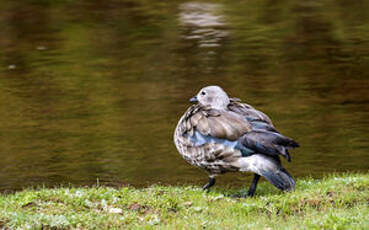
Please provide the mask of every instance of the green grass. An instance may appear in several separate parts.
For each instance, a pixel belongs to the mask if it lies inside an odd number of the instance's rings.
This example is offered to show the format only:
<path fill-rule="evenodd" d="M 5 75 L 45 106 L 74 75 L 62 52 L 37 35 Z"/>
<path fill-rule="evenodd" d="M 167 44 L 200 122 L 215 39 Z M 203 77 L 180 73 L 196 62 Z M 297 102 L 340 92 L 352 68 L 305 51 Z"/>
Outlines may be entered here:
<path fill-rule="evenodd" d="M 153 186 L 148 188 L 138 189 L 131 187 L 124 187 L 117 189 L 108 187 L 78 188 L 64 188 L 27 190 L 6 195 L 0 195 L 0 229 L 27 229 L 120 229 L 149 229 L 153 228 L 168 229 L 275 229 L 369 229 L 369 174 L 346 174 L 342 175 L 330 175 L 320 180 L 308 179 L 297 180 L 296 191 L 287 193 L 280 192 L 267 183 L 261 183 L 258 188 L 256 196 L 252 198 L 234 198 L 232 196 L 244 191 L 217 188 L 209 193 L 204 193 L 199 187 L 185 187 Z"/>

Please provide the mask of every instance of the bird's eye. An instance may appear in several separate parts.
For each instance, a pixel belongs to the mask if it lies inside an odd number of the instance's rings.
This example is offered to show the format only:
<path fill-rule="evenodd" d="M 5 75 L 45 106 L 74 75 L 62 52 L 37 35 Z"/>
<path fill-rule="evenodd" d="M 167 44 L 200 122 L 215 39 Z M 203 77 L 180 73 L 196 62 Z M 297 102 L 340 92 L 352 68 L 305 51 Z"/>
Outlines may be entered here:
<path fill-rule="evenodd" d="M 202 90 L 201 95 L 206 95 L 206 93 L 207 92 L 203 91 Z"/>

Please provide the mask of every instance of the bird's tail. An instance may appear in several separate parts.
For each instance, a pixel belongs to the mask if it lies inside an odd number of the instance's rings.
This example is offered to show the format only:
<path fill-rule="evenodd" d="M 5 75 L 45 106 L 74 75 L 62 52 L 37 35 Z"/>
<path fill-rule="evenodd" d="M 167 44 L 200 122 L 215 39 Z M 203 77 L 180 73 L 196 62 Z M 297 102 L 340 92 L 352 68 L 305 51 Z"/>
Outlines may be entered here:
<path fill-rule="evenodd" d="M 285 191 L 289 191 L 294 190 L 295 186 L 295 182 L 291 175 L 283 168 L 280 168 L 280 169 L 273 171 L 268 171 L 260 170 L 261 177 L 262 176 L 266 178 L 266 179 L 276 187 L 281 190 Z"/>
<path fill-rule="evenodd" d="M 260 154 L 256 154 L 249 157 L 243 157 L 238 160 L 236 164 L 240 171 L 250 171 L 255 173 L 264 177 L 272 184 L 279 189 L 285 191 L 292 191 L 295 187 L 295 182 L 291 175 L 283 168 L 279 161 L 272 157 Z"/>

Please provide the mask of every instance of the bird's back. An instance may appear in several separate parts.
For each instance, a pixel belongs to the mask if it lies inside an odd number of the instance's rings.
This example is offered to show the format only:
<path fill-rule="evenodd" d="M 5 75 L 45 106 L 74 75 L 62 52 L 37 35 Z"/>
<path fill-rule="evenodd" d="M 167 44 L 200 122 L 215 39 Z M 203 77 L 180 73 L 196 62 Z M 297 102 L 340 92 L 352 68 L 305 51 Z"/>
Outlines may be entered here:
<path fill-rule="evenodd" d="M 284 190 L 290 190 L 294 188 L 295 184 L 293 179 L 286 170 L 282 167 L 279 155 L 281 155 L 290 161 L 290 156 L 288 150 L 299 146 L 294 140 L 284 136 L 276 130 L 271 120 L 267 115 L 247 104 L 243 103 L 238 99 L 234 98 L 228 98 L 227 94 L 219 87 L 213 86 L 202 88 L 190 101 L 198 103 L 189 108 L 180 119 L 175 130 L 174 137 L 175 144 L 179 152 L 184 158 L 188 162 L 193 165 L 206 170 L 209 174 L 209 183 L 204 187 L 207 189 L 215 183 L 214 176 L 231 171 L 247 171 L 255 173 L 254 186 L 250 190 L 250 194 L 253 194 L 257 181 L 260 176 L 264 177 L 279 189 Z"/>
<path fill-rule="evenodd" d="M 232 98 L 227 111 L 219 111 L 202 106 L 198 104 L 191 106 L 184 114 L 179 121 L 176 128 L 174 136 L 174 141 L 179 153 L 183 156 L 185 160 L 191 164 L 204 169 L 212 174 L 218 174 L 230 171 L 238 171 L 242 169 L 239 163 L 239 158 L 249 157 L 255 154 L 263 154 L 274 159 L 277 164 L 280 161 L 278 155 L 284 155 L 289 159 L 287 148 L 278 145 L 277 140 L 281 143 L 286 140 L 291 141 L 283 136 L 275 129 L 271 120 L 268 116 L 249 105 L 242 103 L 236 99 Z"/>
<path fill-rule="evenodd" d="M 192 105 L 186 112 L 179 121 L 175 130 L 174 137 L 174 141 L 178 151 L 188 163 L 206 170 L 210 174 L 221 174 L 230 171 L 238 171 L 239 169 L 235 164 L 238 159 L 242 157 L 242 153 L 233 147 L 236 145 L 236 140 L 232 141 L 220 138 L 212 137 L 211 136 L 202 134 L 199 130 L 201 130 L 210 134 L 211 130 L 206 131 L 209 124 L 205 124 L 207 121 L 211 125 L 216 126 L 223 130 L 222 135 L 232 135 L 232 132 L 224 129 L 233 129 L 230 127 L 223 127 L 221 122 L 209 120 L 209 117 L 213 116 L 218 117 L 218 114 L 211 114 L 217 111 L 212 111 L 199 105 Z M 207 119 L 206 122 L 202 121 L 202 119 Z"/>

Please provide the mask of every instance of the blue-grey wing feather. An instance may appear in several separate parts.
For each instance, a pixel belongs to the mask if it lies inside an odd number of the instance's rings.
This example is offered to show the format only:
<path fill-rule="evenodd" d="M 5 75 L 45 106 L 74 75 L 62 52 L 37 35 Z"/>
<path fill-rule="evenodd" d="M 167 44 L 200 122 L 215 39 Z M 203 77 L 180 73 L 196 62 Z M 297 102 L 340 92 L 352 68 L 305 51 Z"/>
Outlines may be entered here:
<path fill-rule="evenodd" d="M 276 130 L 268 116 L 261 112 L 246 104 L 239 103 L 238 101 L 232 101 L 228 108 L 233 112 L 243 116 L 246 122 L 251 125 L 251 129 L 239 135 L 237 139 L 228 139 L 223 135 L 213 136 L 211 130 L 207 133 L 201 132 L 195 129 L 188 137 L 196 146 L 200 146 L 204 144 L 211 143 L 221 144 L 238 150 L 241 152 L 243 157 L 249 156 L 258 153 L 264 154 L 278 158 L 278 155 L 282 155 L 290 162 L 290 157 L 288 149 L 298 147 L 298 143 L 291 139 L 282 135 Z M 217 120 L 217 117 L 213 118 Z"/>
<path fill-rule="evenodd" d="M 196 145 L 194 146 L 199 146 L 210 143 L 216 144 L 220 144 L 239 150 L 242 154 L 243 157 L 250 156 L 255 153 L 255 151 L 247 147 L 242 143 L 240 138 L 237 140 L 233 141 L 225 139 L 209 136 L 211 135 L 204 135 L 199 132 L 200 131 L 195 131 L 193 136 L 189 136 L 190 141 L 191 141 Z"/>

